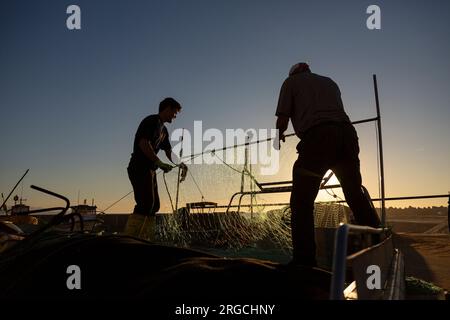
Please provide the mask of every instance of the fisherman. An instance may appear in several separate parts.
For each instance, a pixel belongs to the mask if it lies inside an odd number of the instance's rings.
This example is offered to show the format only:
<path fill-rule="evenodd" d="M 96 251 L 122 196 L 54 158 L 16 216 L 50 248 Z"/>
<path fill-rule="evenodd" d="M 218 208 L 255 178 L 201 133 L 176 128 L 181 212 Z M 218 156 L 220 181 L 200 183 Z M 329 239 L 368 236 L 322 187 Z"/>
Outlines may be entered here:
<path fill-rule="evenodd" d="M 171 123 L 181 109 L 181 105 L 174 99 L 169 97 L 161 101 L 159 105 L 159 113 L 148 116 L 141 122 L 135 135 L 132 155 L 127 169 L 129 178 L 132 185 L 136 204 L 133 213 L 129 217 L 125 229 L 126 234 L 147 239 L 153 241 L 156 222 L 155 217 L 156 212 L 160 209 L 160 203 L 157 184 L 156 170 L 159 168 L 166 174 L 173 169 L 174 165 L 161 161 L 157 155 L 160 150 L 164 150 L 167 158 L 173 163 L 172 158 L 172 150 L 167 129 L 163 123 Z"/>
<path fill-rule="evenodd" d="M 293 254 L 292 265 L 316 266 L 316 249 L 314 229 L 314 202 L 319 190 L 322 179 L 326 172 L 331 169 L 339 180 L 346 200 L 352 211 L 357 224 L 373 227 L 380 227 L 380 220 L 368 196 L 363 189 L 360 169 L 358 137 L 355 129 L 351 123 L 344 109 L 339 88 L 332 79 L 311 72 L 307 63 L 298 63 L 291 67 L 288 78 L 284 82 L 281 88 L 276 113 L 277 118 L 276 127 L 279 131 L 278 144 L 282 141 L 290 119 L 292 123 L 295 133 L 301 140 L 297 147 L 298 158 L 293 167 L 293 183 L 290 201 Z"/>

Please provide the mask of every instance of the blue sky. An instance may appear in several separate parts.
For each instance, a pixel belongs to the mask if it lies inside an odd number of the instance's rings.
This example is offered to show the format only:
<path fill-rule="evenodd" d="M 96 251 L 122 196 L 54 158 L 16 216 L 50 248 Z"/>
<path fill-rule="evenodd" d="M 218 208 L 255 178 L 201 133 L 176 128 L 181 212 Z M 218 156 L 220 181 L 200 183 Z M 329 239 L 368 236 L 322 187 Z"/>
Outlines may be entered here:
<path fill-rule="evenodd" d="M 0 54 L 0 89 L 2 156 L 0 160 L 0 191 L 6 195 L 25 170 L 31 169 L 23 184 L 23 195 L 31 206 L 52 205 L 54 201 L 29 189 L 31 183 L 63 193 L 76 203 L 79 190 L 82 198 L 95 198 L 98 206 L 104 208 L 131 190 L 125 170 L 130 156 L 135 129 L 144 116 L 156 112 L 159 101 L 170 95 L 181 102 L 184 109 L 174 123 L 168 125 L 169 132 L 181 127 L 191 129 L 195 120 L 202 120 L 204 128 L 274 128 L 274 114 L 280 87 L 291 65 L 299 61 L 309 61 L 313 72 L 330 76 L 339 84 L 347 111 L 352 121 L 375 116 L 372 81 L 373 72 L 378 75 L 385 147 L 386 192 L 388 196 L 446 193 L 450 190 L 449 100 L 450 64 L 450 3 L 446 1 L 226 1 L 222 0 L 210 1 L 3 1 L 0 6 L 0 32 L 2 43 Z M 373 125 L 360 125 L 359 129 L 363 178 L 372 194 L 377 195 L 375 131 Z M 76 3 L 81 9 L 81 30 L 71 31 L 66 28 L 66 7 Z M 211 183 L 218 182 L 213 169 L 193 167 L 191 171 L 205 188 L 212 191 Z M 368 30 L 366 8 L 373 3 L 381 7 L 381 30 Z M 295 156 L 294 142 L 290 144 L 281 174 L 268 180 L 289 179 L 290 167 Z M 223 172 L 220 185 L 234 190 L 239 181 Z M 129 212 L 133 204 L 130 196 L 111 211 Z M 413 203 L 418 205 L 445 204 L 446 199 Z M 160 188 L 162 200 L 167 205 L 164 188 Z M 183 200 L 189 201 L 191 195 L 186 190 Z"/>

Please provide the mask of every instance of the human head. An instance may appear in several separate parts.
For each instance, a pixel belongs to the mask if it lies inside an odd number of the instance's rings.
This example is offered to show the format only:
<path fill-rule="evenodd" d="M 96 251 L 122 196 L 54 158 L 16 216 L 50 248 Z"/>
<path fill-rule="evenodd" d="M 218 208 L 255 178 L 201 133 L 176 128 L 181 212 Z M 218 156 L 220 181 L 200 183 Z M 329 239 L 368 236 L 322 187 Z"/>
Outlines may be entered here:
<path fill-rule="evenodd" d="M 308 64 L 304 62 L 300 62 L 292 66 L 290 70 L 289 71 L 289 76 L 291 76 L 295 74 L 302 73 L 304 72 L 311 73 L 311 71 Z"/>
<path fill-rule="evenodd" d="M 173 119 L 177 118 L 176 117 L 176 114 L 181 110 L 181 106 L 179 102 L 178 102 L 174 99 L 170 97 L 168 97 L 161 101 L 159 105 L 159 115 L 162 121 L 165 122 L 171 123 Z"/>

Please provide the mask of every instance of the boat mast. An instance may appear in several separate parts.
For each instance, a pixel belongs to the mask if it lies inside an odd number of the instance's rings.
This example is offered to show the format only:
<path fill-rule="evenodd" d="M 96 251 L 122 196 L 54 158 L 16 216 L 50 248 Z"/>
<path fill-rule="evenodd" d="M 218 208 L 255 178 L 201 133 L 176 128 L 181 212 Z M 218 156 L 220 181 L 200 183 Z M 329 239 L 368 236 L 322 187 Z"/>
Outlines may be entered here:
<path fill-rule="evenodd" d="M 375 74 L 373 74 L 373 78 L 375 98 L 376 104 L 377 116 L 376 121 L 377 119 L 378 139 L 379 147 L 380 169 L 380 174 L 381 196 L 380 194 L 381 200 L 381 219 L 382 227 L 385 227 L 386 212 L 385 209 L 385 191 L 384 172 L 383 149 L 382 141 L 381 118 L 378 92 L 377 79 Z"/>

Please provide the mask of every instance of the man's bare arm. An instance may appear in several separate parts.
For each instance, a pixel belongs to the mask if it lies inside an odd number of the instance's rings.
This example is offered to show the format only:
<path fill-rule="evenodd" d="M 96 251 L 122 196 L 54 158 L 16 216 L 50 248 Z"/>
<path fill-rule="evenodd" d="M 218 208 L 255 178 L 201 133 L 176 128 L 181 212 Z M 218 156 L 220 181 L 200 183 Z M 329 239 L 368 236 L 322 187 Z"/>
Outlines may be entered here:
<path fill-rule="evenodd" d="M 284 142 L 285 140 L 284 133 L 287 129 L 289 121 L 289 117 L 281 115 L 280 114 L 277 118 L 276 125 L 276 129 L 280 130 L 279 131 L 279 140 L 283 141 Z"/>
<path fill-rule="evenodd" d="M 167 158 L 173 163 L 175 164 L 172 159 L 172 151 L 171 149 L 169 150 L 164 150 L 165 153 Z"/>
<path fill-rule="evenodd" d="M 146 139 L 142 138 L 141 140 L 140 138 L 139 144 L 138 142 L 139 147 L 142 151 L 151 161 L 155 162 L 159 160 L 150 143 Z"/>

